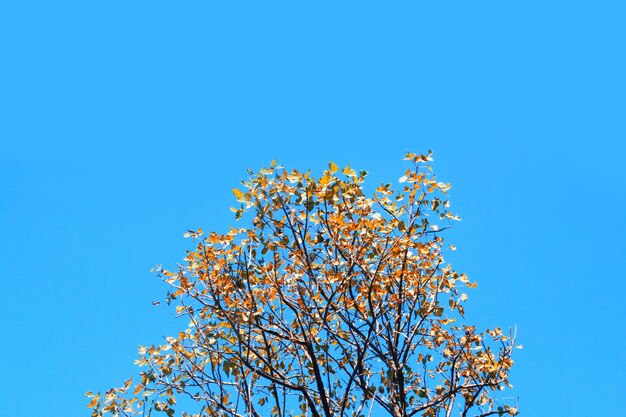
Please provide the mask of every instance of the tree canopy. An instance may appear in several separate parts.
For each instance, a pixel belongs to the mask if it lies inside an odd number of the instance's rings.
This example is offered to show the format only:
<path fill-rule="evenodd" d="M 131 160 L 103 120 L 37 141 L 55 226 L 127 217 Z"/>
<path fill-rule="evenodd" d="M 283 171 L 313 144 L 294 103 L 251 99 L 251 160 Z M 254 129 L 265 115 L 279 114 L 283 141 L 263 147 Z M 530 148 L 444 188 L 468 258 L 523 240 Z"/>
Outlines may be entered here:
<path fill-rule="evenodd" d="M 333 162 L 317 179 L 309 172 L 288 170 L 274 162 L 242 181 L 242 187 L 232 189 L 239 206 L 231 209 L 241 225 L 225 233 L 189 231 L 196 244 L 176 270 L 157 269 L 158 274 L 170 287 L 166 301 L 175 305 L 177 315 L 188 318 L 189 326 L 160 346 L 140 347 L 137 364 L 143 368 L 140 377 L 102 395 L 89 392 L 92 417 L 146 415 L 162 412 L 169 416 L 274 416 L 351 417 L 362 416 L 427 417 L 515 415 L 518 408 L 504 402 L 498 393 L 509 386 L 508 375 L 513 362 L 514 336 L 495 328 L 481 332 L 463 320 L 466 291 L 477 285 L 444 261 L 444 252 L 456 248 L 444 245 L 443 233 L 458 217 L 451 212 L 446 193 L 450 186 L 437 180 L 430 165 L 431 155 L 406 154 L 409 165 L 396 188 L 384 183 L 368 196 L 363 188 L 367 173 L 347 166 L 341 169 Z"/>

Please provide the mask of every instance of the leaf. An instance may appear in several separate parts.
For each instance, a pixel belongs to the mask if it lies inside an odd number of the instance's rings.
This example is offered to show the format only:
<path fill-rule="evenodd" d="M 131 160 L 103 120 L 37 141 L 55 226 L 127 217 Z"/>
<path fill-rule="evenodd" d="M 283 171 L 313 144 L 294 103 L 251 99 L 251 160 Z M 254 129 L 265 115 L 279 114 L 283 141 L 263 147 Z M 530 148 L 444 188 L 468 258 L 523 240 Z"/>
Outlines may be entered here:
<path fill-rule="evenodd" d="M 232 191 L 235 196 L 239 199 L 243 198 L 244 194 L 243 192 L 236 188 L 232 188 Z"/>
<path fill-rule="evenodd" d="M 323 187 L 327 186 L 330 182 L 331 178 L 329 173 L 327 171 L 324 176 L 321 178 L 320 179 L 320 185 L 324 186 Z"/>
<path fill-rule="evenodd" d="M 99 395 L 96 395 L 87 406 L 87 408 L 91 408 L 95 407 L 99 400 Z"/>
<path fill-rule="evenodd" d="M 331 174 L 337 172 L 338 170 L 338 166 L 334 163 L 331 160 L 329 163 L 329 169 L 331 173 Z"/>
<path fill-rule="evenodd" d="M 343 170 L 343 174 L 349 177 L 356 177 L 356 171 L 350 168 L 350 167 L 349 163 Z"/>
<path fill-rule="evenodd" d="M 129 389 L 132 383 L 132 378 L 130 378 L 126 381 L 125 381 L 124 385 L 121 390 L 124 392 Z"/>
<path fill-rule="evenodd" d="M 226 375 L 229 376 L 234 368 L 235 368 L 235 364 L 228 360 L 225 360 L 223 364 L 223 368 Z"/>

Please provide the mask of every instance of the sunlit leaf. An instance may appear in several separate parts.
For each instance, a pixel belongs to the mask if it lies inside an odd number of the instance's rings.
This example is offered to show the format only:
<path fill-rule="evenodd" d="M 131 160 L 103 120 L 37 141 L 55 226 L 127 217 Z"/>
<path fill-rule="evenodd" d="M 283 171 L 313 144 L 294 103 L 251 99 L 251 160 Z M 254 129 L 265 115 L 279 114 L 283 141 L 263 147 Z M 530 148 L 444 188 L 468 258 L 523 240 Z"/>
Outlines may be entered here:
<path fill-rule="evenodd" d="M 232 191 L 236 198 L 239 199 L 243 198 L 244 194 L 243 192 L 236 188 L 233 188 Z"/>

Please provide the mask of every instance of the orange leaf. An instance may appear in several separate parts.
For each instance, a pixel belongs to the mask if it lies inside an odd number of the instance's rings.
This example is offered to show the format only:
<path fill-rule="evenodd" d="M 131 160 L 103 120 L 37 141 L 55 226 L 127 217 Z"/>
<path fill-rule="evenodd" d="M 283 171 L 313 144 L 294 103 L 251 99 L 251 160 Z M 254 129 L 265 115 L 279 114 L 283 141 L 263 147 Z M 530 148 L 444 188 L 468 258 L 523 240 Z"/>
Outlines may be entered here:
<path fill-rule="evenodd" d="M 98 403 L 99 397 L 100 396 L 95 396 L 87 406 L 87 408 L 93 408 Z"/>

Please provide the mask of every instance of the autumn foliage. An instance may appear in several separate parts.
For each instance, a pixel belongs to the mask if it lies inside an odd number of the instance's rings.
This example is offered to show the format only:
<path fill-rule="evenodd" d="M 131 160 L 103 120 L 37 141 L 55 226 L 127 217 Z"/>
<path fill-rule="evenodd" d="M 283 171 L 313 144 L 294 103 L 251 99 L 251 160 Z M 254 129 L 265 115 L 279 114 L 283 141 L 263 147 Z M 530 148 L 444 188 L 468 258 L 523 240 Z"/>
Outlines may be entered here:
<path fill-rule="evenodd" d="M 465 291 L 477 285 L 444 261 L 444 241 L 442 233 L 457 217 L 450 212 L 446 195 L 449 185 L 437 181 L 429 165 L 430 155 L 406 154 L 410 166 L 401 178 L 398 191 L 386 183 L 367 196 L 362 185 L 367 175 L 348 166 L 340 170 L 333 162 L 318 179 L 309 173 L 285 169 L 275 163 L 251 175 L 241 188 L 232 190 L 240 206 L 232 209 L 246 227 L 232 228 L 227 234 L 188 232 L 198 244 L 176 271 L 158 270 L 159 276 L 169 284 L 168 302 L 175 304 L 177 314 L 188 318 L 189 326 L 160 346 L 140 347 L 137 364 L 143 368 L 140 377 L 102 395 L 89 394 L 94 417 L 114 414 L 122 416 L 160 414 L 190 416 L 382 416 L 409 417 L 515 415 L 518 409 L 499 400 L 499 392 L 509 386 L 508 376 L 512 363 L 513 337 L 496 329 L 479 332 L 473 325 L 463 324 Z"/>

